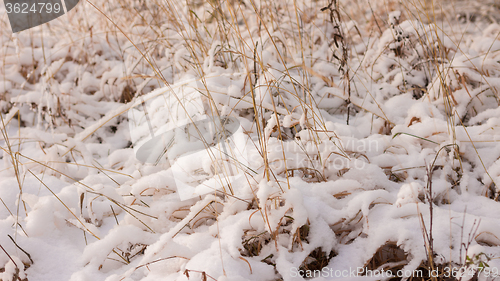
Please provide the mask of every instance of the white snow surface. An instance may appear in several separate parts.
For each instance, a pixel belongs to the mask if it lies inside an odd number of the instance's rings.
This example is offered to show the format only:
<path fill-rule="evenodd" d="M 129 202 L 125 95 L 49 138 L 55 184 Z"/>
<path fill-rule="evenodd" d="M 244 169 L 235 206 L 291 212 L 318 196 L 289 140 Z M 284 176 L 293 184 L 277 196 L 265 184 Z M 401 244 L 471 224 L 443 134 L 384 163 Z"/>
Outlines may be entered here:
<path fill-rule="evenodd" d="M 388 280 L 351 272 L 367 268 L 384 247 L 397 247 L 406 257 L 382 263 L 372 270 L 392 267 L 412 273 L 428 265 L 426 241 L 432 232 L 433 262 L 440 266 L 462 266 L 474 273 L 484 261 L 488 269 L 499 274 L 500 262 L 500 143 L 500 19 L 476 2 L 470 10 L 443 0 L 443 7 L 458 7 L 455 11 L 438 15 L 437 24 L 413 18 L 393 1 L 340 1 L 349 15 L 338 28 L 347 39 L 348 63 L 340 68 L 341 44 L 327 9 L 328 1 L 225 1 L 219 12 L 211 2 L 195 1 L 188 6 L 186 1 L 95 1 L 107 18 L 84 0 L 70 14 L 40 27 L 12 35 L 4 7 L 0 8 L 0 109 L 2 118 L 0 125 L 0 280 L 58 281 L 207 280 Z M 185 156 L 182 173 L 175 171 L 180 157 L 155 163 L 142 163 L 135 154 L 152 128 L 157 135 L 173 127 L 166 120 L 181 109 L 170 110 L 162 104 L 189 83 L 196 85 L 197 97 L 212 114 L 236 119 L 241 127 L 223 157 L 207 148 L 206 153 Z M 179 196 L 181 174 L 203 185 L 222 182 L 217 192 L 186 198 Z M 306 270 L 323 261 L 320 275 L 301 276 L 297 270 Z M 147 121 L 142 102 L 153 104 Z M 225 36 L 215 17 L 225 17 Z M 478 280 L 494 280 L 494 274 L 481 273 Z M 241 171 L 237 177 L 216 167 Z M 478 1 L 500 11 L 493 1 Z M 349 70 L 350 94 L 344 75 Z M 141 116 L 132 122 L 131 115 Z"/>

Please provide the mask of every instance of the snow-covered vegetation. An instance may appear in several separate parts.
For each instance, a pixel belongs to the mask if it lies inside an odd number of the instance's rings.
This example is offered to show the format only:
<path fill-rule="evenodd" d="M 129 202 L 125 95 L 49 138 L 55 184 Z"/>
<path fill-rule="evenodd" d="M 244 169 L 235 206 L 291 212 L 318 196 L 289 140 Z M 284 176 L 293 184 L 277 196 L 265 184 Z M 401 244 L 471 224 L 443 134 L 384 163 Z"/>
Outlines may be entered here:
<path fill-rule="evenodd" d="M 494 280 L 500 273 L 500 144 L 500 6 L 497 1 L 424 0 L 286 1 L 121 0 L 117 1 L 83 1 L 69 14 L 42 26 L 12 34 L 5 9 L 0 8 L 0 119 L 0 280 L 108 280 L 328 280 L 336 278 L 368 280 L 404 279 L 421 280 Z M 189 137 L 164 138 L 179 127 L 193 135 L 203 134 L 202 142 L 190 142 Z M 229 128 L 209 125 L 215 120 L 231 121 Z"/>

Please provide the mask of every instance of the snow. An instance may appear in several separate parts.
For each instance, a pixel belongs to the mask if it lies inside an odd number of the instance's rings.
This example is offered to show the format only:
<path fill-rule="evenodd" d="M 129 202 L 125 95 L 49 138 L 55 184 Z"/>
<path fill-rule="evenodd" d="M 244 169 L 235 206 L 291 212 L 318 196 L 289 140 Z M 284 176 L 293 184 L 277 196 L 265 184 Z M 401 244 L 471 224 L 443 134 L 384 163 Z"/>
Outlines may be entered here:
<path fill-rule="evenodd" d="M 224 2 L 146 1 L 123 0 L 118 3 L 99 1 L 94 4 L 113 19 L 113 23 L 84 0 L 67 16 L 18 34 L 11 34 L 6 12 L 0 4 L 0 149 L 0 280 L 125 281 L 188 280 L 386 280 L 390 278 L 365 275 L 367 270 L 386 269 L 397 263 L 401 271 L 415 273 L 429 265 L 426 244 L 432 227 L 434 265 L 441 271 L 451 265 L 474 272 L 484 263 L 496 273 L 500 267 L 500 215 L 498 209 L 500 173 L 500 114 L 498 98 L 500 86 L 500 22 L 498 4 L 492 0 L 471 1 L 447 0 L 436 2 L 434 17 L 426 17 L 430 9 L 396 1 L 339 1 L 343 21 L 335 28 L 325 1 Z M 389 244 L 400 249 L 405 257 L 379 258 Z M 347 48 L 348 62 L 341 62 L 343 46 Z M 478 280 L 494 280 L 483 271 Z"/>

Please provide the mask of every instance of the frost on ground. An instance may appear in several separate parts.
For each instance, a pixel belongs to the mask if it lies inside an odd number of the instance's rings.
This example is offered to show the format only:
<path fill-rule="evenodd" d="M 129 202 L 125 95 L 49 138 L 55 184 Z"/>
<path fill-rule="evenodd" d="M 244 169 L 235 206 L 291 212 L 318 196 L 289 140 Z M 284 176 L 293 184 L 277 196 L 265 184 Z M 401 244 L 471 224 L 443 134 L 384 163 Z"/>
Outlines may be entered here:
<path fill-rule="evenodd" d="M 12 36 L 5 11 L 1 9 L 0 127 L 2 152 L 0 170 L 0 280 L 303 280 L 313 274 L 314 280 L 329 280 L 333 277 L 366 280 L 385 279 L 365 274 L 369 271 L 427 275 L 434 270 L 440 280 L 462 267 L 463 280 L 493 280 L 500 269 L 500 219 L 499 208 L 500 150 L 497 139 L 500 132 L 500 42 L 499 5 L 494 1 L 444 1 L 432 6 L 432 1 L 344 1 L 337 10 L 334 2 L 320 1 L 118 1 L 82 2 L 69 16 Z M 164 102 L 185 85 L 185 81 L 194 81 L 203 104 L 211 115 L 236 119 L 241 129 L 236 142 L 247 158 L 232 157 L 232 145 L 226 154 L 175 155 L 166 161 L 141 161 L 136 157 L 137 147 L 150 128 L 160 131 L 171 116 Z M 181 201 L 179 194 L 179 174 L 172 169 L 182 160 L 188 169 L 183 175 L 201 184 L 221 183 L 219 191 Z M 142 111 L 148 101 L 156 110 L 133 131 L 131 113 Z M 233 177 L 220 168 L 230 166 L 243 172 L 243 176 Z"/>

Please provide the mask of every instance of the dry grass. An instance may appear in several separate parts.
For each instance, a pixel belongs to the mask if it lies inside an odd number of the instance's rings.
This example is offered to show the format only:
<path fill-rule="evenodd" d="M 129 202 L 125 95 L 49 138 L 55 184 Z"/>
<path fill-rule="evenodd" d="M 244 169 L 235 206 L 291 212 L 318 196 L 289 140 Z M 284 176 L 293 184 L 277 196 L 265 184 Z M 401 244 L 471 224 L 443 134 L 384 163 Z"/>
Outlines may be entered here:
<path fill-rule="evenodd" d="M 464 71 L 453 66 L 453 61 L 462 54 L 462 41 L 467 31 L 461 30 L 447 36 L 443 26 L 457 26 L 460 21 L 473 25 L 496 20 L 496 14 L 484 10 L 482 5 L 475 4 L 474 9 L 465 11 L 449 11 L 449 7 L 460 9 L 466 1 L 450 1 L 381 1 L 367 5 L 362 1 L 279 2 L 271 1 L 191 1 L 183 2 L 155 0 L 139 4 L 128 0 L 121 0 L 116 3 L 87 3 L 79 6 L 73 22 L 90 14 L 101 28 L 96 34 L 88 19 L 81 24 L 70 23 L 75 30 L 58 25 L 53 30 L 50 24 L 39 29 L 49 29 L 48 34 L 63 32 L 71 39 L 72 44 L 59 47 L 67 52 L 45 65 L 41 65 L 48 58 L 34 59 L 31 64 L 17 66 L 11 59 L 14 55 L 3 56 L 1 75 L 6 83 L 8 67 L 14 67 L 24 82 L 14 86 L 24 93 L 38 83 L 61 86 L 66 74 L 62 68 L 52 67 L 57 62 L 71 62 L 74 67 L 90 73 L 98 67 L 93 59 L 103 55 L 102 46 L 111 48 L 116 60 L 128 61 L 119 77 L 112 77 L 103 82 L 100 88 L 76 88 L 82 95 L 93 96 L 107 86 L 110 90 L 95 102 L 124 104 L 116 110 L 86 116 L 78 104 L 86 103 L 88 99 L 75 99 L 76 94 L 43 90 L 41 99 L 15 101 L 14 91 L 2 92 L 1 115 L 2 149 L 17 180 L 20 200 L 16 210 L 8 210 L 18 220 L 28 210 L 22 199 L 24 176 L 30 174 L 49 190 L 72 215 L 82 231 L 99 239 L 87 225 L 99 226 L 100 222 L 93 213 L 92 201 L 103 198 L 133 217 L 149 231 L 154 232 L 152 224 L 159 218 L 147 214 L 148 207 L 143 198 L 161 193 L 157 190 L 142 190 L 128 203 L 118 202 L 80 182 L 82 177 L 68 167 L 74 165 L 87 171 L 95 170 L 111 178 L 123 173 L 117 170 L 90 165 L 89 155 L 76 146 L 86 141 L 97 142 L 102 130 L 115 130 L 120 125 L 119 116 L 141 103 L 140 97 L 159 87 L 171 88 L 182 72 L 194 75 L 202 86 L 199 90 L 208 104 L 213 116 L 234 115 L 252 119 L 253 144 L 259 155 L 257 172 L 246 172 L 246 179 L 254 194 L 252 203 L 236 196 L 230 183 L 208 203 L 194 213 L 190 209 L 191 205 L 180 205 L 170 212 L 170 218 L 180 224 L 177 233 L 204 225 L 218 224 L 221 210 L 231 197 L 244 202 L 266 223 L 267 231 L 258 233 L 246 229 L 240 253 L 244 257 L 259 257 L 264 246 L 277 244 L 278 236 L 284 234 L 293 238 L 292 249 L 299 251 L 302 242 L 308 239 L 307 223 L 297 226 L 285 215 L 274 225 L 269 214 L 284 205 L 281 195 L 290 189 L 290 178 L 298 176 L 308 182 L 324 182 L 341 178 L 350 168 L 334 169 L 327 164 L 335 157 L 350 160 L 358 158 L 370 161 L 369 157 L 338 146 L 339 137 L 329 127 L 320 109 L 346 115 L 345 124 L 350 125 L 366 112 L 382 123 L 374 133 L 399 136 L 392 131 L 395 125 L 369 85 L 384 80 L 392 84 L 400 76 L 399 94 L 411 93 L 414 99 L 435 104 L 446 113 L 447 132 L 438 132 L 452 137 L 445 152 L 460 176 L 463 159 L 455 133 L 457 125 L 466 127 L 484 104 L 499 102 L 497 87 L 488 82 L 493 73 L 475 65 Z M 64 128 L 69 138 L 77 142 L 40 143 L 43 150 L 58 146 L 65 148 L 58 159 L 32 159 L 23 153 L 22 146 L 31 141 L 20 134 L 23 117 L 18 107 L 32 109 L 39 125 L 47 129 Z M 82 185 L 85 190 L 80 196 L 80 214 L 75 213 L 44 183 L 42 175 L 50 173 Z M 388 243 L 381 247 L 365 265 L 366 269 L 402 268 L 409 256 L 396 245 Z M 245 79 L 237 93 L 225 93 L 235 107 L 223 108 L 218 95 L 207 82 L 207 75 L 214 73 L 221 76 L 231 74 Z M 332 226 L 340 242 L 347 244 L 363 234 L 359 230 L 363 216 L 360 210 L 356 216 Z M 432 231 L 433 197 L 428 200 L 431 216 L 430 225 L 421 224 L 429 260 L 420 267 L 427 270 L 444 267 L 433 262 Z M 326 266 L 335 253 L 316 248 L 301 265 L 301 269 L 318 270 Z M 395 32 L 392 43 L 367 57 L 366 52 L 353 50 L 353 46 L 375 49 L 364 37 L 382 36 L 387 29 Z M 302 151 L 307 161 L 296 166 L 286 153 L 286 141 L 306 144 L 314 149 Z M 142 254 L 147 245 L 135 244 L 126 249 L 113 249 L 120 262 L 129 263 L 133 258 Z M 261 179 L 277 184 L 280 193 L 261 202 L 255 194 Z M 497 185 L 477 151 L 472 138 L 467 135 L 490 181 L 489 197 L 496 200 L 498 196 Z M 398 24 L 406 20 L 417 20 L 428 25 L 412 22 L 415 33 L 398 37 Z M 408 172 L 385 167 L 388 178 L 395 182 L 404 182 L 408 177 Z M 387 57 L 395 61 L 386 71 L 392 73 L 388 78 L 374 71 Z M 466 92 L 470 98 L 464 112 L 457 112 L 457 97 Z M 17 138 L 8 135 L 7 124 L 17 118 L 19 127 Z M 283 153 L 271 157 L 270 139 L 277 139 Z M 405 77 L 414 71 L 426 77 L 422 84 Z M 416 137 L 438 147 L 442 144 L 432 140 L 436 135 Z M 427 174 L 427 190 L 431 195 L 433 164 Z M 323 108 L 322 100 L 335 99 L 335 108 Z M 392 10 L 401 10 L 401 16 L 391 22 L 389 15 Z M 324 96 L 318 95 L 317 85 L 330 88 Z M 319 66 L 326 61 L 336 70 L 324 71 Z M 322 48 L 326 49 L 326 59 L 313 54 Z M 274 266 L 274 257 L 266 256 L 261 261 Z M 33 34 L 29 41 L 33 50 L 38 42 Z M 414 116 L 407 127 L 423 121 Z M 488 52 L 480 54 L 484 63 L 492 54 Z M 87 214 L 83 214 L 84 199 L 88 205 Z M 347 191 L 338 195 L 341 199 L 351 194 Z M 96 79 L 105 79 L 101 73 L 94 75 Z M 22 222 L 16 221 L 16 227 L 22 228 Z M 35 127 L 35 121 L 25 120 Z M 76 77 L 75 84 L 83 77 Z"/>

